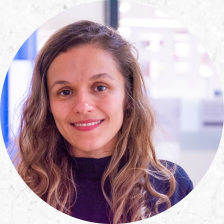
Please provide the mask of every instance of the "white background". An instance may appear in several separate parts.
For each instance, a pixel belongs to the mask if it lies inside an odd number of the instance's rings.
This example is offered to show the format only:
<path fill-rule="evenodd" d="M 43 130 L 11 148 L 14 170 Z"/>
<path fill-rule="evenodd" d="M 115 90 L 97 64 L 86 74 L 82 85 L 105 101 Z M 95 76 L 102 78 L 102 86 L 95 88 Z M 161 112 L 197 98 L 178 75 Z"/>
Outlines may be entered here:
<path fill-rule="evenodd" d="M 224 76 L 222 73 L 224 70 L 224 0 L 180 0 L 143 0 L 138 1 L 161 10 L 180 22 L 197 38 L 206 49 L 212 60 L 221 82 L 222 87 L 224 90 Z M 0 83 L 2 87 L 5 76 L 12 60 L 21 45 L 34 30 L 47 20 L 61 12 L 74 6 L 89 1 L 55 0 L 1 0 L 0 7 Z M 23 182 L 12 165 L 4 146 L 3 140 L 1 135 L 0 142 L 0 221 L 2 224 L 21 223 L 25 224 L 46 223 L 85 223 L 85 222 L 72 218 L 57 211 L 39 199 Z M 155 217 L 142 221 L 142 222 L 155 224 L 160 223 L 183 223 L 224 224 L 224 138 L 223 136 L 215 158 L 207 173 L 192 193 L 177 205 L 165 212 Z M 198 162 L 200 167 L 200 160 Z"/>

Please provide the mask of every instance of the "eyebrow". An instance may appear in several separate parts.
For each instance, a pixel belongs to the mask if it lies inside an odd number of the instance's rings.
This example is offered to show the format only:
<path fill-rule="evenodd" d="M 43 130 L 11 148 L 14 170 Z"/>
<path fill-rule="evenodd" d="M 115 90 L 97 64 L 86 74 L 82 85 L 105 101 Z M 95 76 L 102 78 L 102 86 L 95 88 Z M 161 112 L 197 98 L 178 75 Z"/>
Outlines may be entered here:
<path fill-rule="evenodd" d="M 109 79 L 115 80 L 114 77 L 113 77 L 107 73 L 102 73 L 94 75 L 89 79 L 91 80 L 95 80 L 101 78 L 111 78 Z"/>
<path fill-rule="evenodd" d="M 92 75 L 94 76 L 90 77 L 90 80 L 96 80 L 100 78 L 108 78 L 114 80 L 115 80 L 114 77 L 113 77 L 107 73 L 99 73 L 101 74 Z M 69 84 L 70 84 L 70 82 L 63 80 L 57 80 L 59 81 L 55 81 L 52 85 L 51 88 L 52 90 L 54 86 L 58 84 L 60 85 Z"/>
<path fill-rule="evenodd" d="M 60 80 L 56 81 L 52 84 L 51 89 L 52 90 L 55 85 L 60 84 L 60 85 L 67 84 L 71 84 L 67 81 L 63 80 Z"/>

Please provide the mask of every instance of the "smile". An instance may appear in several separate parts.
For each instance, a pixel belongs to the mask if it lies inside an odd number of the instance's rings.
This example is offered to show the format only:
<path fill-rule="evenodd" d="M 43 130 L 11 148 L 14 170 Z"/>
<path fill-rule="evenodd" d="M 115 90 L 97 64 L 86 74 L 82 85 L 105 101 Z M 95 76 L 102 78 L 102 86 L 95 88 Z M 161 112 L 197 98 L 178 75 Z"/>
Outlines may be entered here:
<path fill-rule="evenodd" d="M 91 121 L 79 122 L 71 124 L 76 130 L 81 131 L 89 131 L 94 129 L 98 127 L 104 120 L 97 120 L 99 121 L 89 122 Z"/>
<path fill-rule="evenodd" d="M 100 120 L 96 122 L 88 123 L 78 124 L 74 123 L 74 126 L 92 126 L 97 124 L 101 122 L 101 120 Z"/>

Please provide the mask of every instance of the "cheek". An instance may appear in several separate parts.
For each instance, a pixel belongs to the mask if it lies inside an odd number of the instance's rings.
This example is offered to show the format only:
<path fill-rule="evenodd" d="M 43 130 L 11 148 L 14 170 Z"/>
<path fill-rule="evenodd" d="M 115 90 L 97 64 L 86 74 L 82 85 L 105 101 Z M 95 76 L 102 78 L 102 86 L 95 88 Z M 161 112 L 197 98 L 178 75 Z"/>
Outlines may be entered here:
<path fill-rule="evenodd" d="M 68 109 L 69 111 L 68 105 L 64 105 L 63 103 L 63 105 L 59 102 L 52 102 L 50 105 L 52 115 L 53 115 L 55 122 L 59 121 L 57 122 L 59 122 L 66 118 L 67 114 L 68 114 Z"/>
<path fill-rule="evenodd" d="M 123 121 L 124 103 L 124 98 L 123 94 L 119 93 L 121 94 L 117 94 L 112 97 L 111 97 L 106 101 L 102 104 L 104 108 L 107 112 L 107 113 L 116 123 L 119 122 L 119 123 Z"/>

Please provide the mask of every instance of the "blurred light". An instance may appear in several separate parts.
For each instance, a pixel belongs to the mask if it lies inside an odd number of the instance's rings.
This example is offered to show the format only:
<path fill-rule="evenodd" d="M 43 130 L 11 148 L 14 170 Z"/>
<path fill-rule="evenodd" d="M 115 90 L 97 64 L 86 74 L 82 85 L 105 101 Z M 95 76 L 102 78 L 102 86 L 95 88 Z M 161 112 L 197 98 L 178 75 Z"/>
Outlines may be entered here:
<path fill-rule="evenodd" d="M 157 27 L 174 28 L 183 28 L 183 25 L 178 22 L 178 21 L 170 19 L 146 19 L 128 18 L 124 18 L 119 20 L 119 25 L 122 26 L 131 26 L 148 27 Z"/>
<path fill-rule="evenodd" d="M 41 42 L 40 40 L 37 46 L 37 51 L 39 52 L 42 48 L 48 39 L 47 37 L 43 38 L 42 38 Z"/>
<path fill-rule="evenodd" d="M 129 27 L 119 27 L 118 30 L 121 35 L 125 37 L 129 37 L 131 34 L 131 28 Z"/>
<path fill-rule="evenodd" d="M 159 65 L 160 67 L 160 62 L 158 60 L 154 59 L 153 58 L 150 62 L 150 74 L 151 80 L 158 80 L 160 74 L 160 70 Z"/>
<path fill-rule="evenodd" d="M 160 33 L 140 33 L 139 35 L 139 39 L 141 40 L 145 40 L 149 41 L 147 40 L 152 40 L 161 41 L 163 39 L 163 35 Z"/>
<path fill-rule="evenodd" d="M 198 44 L 197 47 L 198 52 L 202 53 L 206 53 L 206 51 L 204 47 L 200 44 Z"/>
<path fill-rule="evenodd" d="M 189 35 L 188 34 L 180 33 L 175 33 L 174 36 L 174 40 L 176 41 L 185 42 L 189 41 Z"/>
<path fill-rule="evenodd" d="M 150 93 L 153 98 L 161 98 L 161 90 L 160 89 L 155 87 L 151 87 L 150 89 Z"/>
<path fill-rule="evenodd" d="M 175 65 L 175 69 L 178 74 L 182 74 L 187 72 L 189 69 L 189 63 L 187 62 L 176 62 Z"/>
<path fill-rule="evenodd" d="M 157 10 L 155 10 L 155 15 L 159 17 L 164 17 L 162 18 L 166 17 L 164 18 L 171 17 L 161 11 Z"/>
<path fill-rule="evenodd" d="M 129 11 L 130 7 L 131 7 L 130 3 L 126 2 L 122 2 L 119 8 L 119 10 L 121 13 L 125 13 L 125 12 Z"/>
<path fill-rule="evenodd" d="M 211 77 L 213 73 L 211 69 L 207 66 L 205 65 L 201 65 L 199 68 L 199 74 L 204 77 Z"/>
<path fill-rule="evenodd" d="M 159 33 L 140 33 L 139 38 L 140 40 L 149 41 L 150 43 L 146 48 L 146 49 L 154 52 L 158 52 L 161 48 L 161 44 L 163 39 L 163 35 L 162 35 Z"/>
<path fill-rule="evenodd" d="M 153 41 L 149 43 L 151 44 L 150 45 L 146 47 L 146 49 L 151 51 L 154 52 L 158 52 L 161 48 L 161 46 L 159 42 Z"/>
<path fill-rule="evenodd" d="M 175 42 L 174 51 L 175 55 L 179 57 L 188 57 L 190 53 L 190 44 L 185 42 L 177 42 L 176 44 Z"/>

